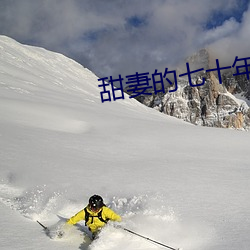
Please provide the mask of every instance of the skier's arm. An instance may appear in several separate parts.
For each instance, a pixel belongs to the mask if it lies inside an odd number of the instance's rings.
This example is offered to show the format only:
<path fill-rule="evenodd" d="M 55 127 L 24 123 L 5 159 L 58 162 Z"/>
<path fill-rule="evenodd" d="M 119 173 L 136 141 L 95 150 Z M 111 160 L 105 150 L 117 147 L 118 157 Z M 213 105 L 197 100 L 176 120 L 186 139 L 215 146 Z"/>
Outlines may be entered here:
<path fill-rule="evenodd" d="M 109 219 L 113 221 L 117 221 L 120 222 L 122 220 L 121 216 L 117 214 L 112 210 L 106 207 L 105 208 L 105 216 L 108 220 Z"/>
<path fill-rule="evenodd" d="M 80 221 L 80 220 L 84 220 L 85 216 L 85 212 L 86 211 L 82 210 L 80 211 L 69 219 L 67 222 L 67 224 L 73 225 Z"/>

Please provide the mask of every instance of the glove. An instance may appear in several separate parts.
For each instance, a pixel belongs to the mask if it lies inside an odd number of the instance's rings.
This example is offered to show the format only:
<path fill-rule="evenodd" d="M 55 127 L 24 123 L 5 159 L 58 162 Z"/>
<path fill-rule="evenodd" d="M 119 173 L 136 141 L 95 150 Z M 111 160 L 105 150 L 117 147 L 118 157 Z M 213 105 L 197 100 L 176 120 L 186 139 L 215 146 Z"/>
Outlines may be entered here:
<path fill-rule="evenodd" d="M 56 234 L 57 238 L 62 238 L 65 234 L 71 227 L 72 226 L 66 223 L 65 224 L 58 226 L 57 231 L 56 229 Z"/>
<path fill-rule="evenodd" d="M 60 230 L 56 232 L 57 236 L 57 238 L 62 238 L 65 233 L 64 231 Z"/>

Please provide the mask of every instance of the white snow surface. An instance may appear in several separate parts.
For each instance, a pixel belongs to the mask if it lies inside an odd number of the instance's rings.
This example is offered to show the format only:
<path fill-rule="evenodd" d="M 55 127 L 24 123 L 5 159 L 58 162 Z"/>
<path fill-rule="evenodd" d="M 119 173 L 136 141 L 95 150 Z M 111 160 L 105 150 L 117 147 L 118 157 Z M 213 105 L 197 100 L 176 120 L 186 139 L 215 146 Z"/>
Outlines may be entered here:
<path fill-rule="evenodd" d="M 0 249 L 31 249 L 134 250 L 140 249 L 147 250 L 165 248 L 108 224 L 102 231 L 98 239 L 91 243 L 84 233 L 86 229 L 83 222 L 66 230 L 62 239 L 48 237 L 36 221 L 37 219 L 53 230 L 57 226 L 65 223 L 58 216 L 69 218 L 85 206 L 90 196 L 94 194 L 102 195 L 106 204 L 123 217 L 122 226 L 166 245 L 185 250 L 250 250 L 250 158 L 249 154 L 250 136 L 248 132 L 194 126 L 163 114 L 140 104 L 126 95 L 124 100 L 101 103 L 98 78 L 93 73 L 65 56 L 39 48 L 22 45 L 8 37 L 0 36 L 0 204 L 1 220 Z"/>

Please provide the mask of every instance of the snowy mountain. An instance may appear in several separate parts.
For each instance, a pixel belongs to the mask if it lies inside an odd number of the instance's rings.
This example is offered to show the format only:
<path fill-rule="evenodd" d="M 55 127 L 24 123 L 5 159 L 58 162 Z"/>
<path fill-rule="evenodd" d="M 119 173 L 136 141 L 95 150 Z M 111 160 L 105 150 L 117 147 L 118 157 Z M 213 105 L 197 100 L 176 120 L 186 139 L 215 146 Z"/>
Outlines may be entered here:
<path fill-rule="evenodd" d="M 98 79 L 93 73 L 65 56 L 39 48 L 22 45 L 8 37 L 0 36 L 0 43 L 0 185 L 0 198 L 1 224 L 0 249 L 73 249 L 108 250 L 164 249 L 158 245 L 109 225 L 102 231 L 99 238 L 91 243 L 84 233 L 86 229 L 83 222 L 67 231 L 62 239 L 49 239 L 35 220 L 39 220 L 52 229 L 59 222 L 64 223 L 58 216 L 69 218 L 85 206 L 90 196 L 95 193 L 102 195 L 106 204 L 123 217 L 122 225 L 131 230 L 175 248 L 180 247 L 186 250 L 233 250 L 237 249 L 248 250 L 250 245 L 249 234 L 250 193 L 249 148 L 250 134 L 245 132 L 194 126 L 149 108 L 126 96 L 125 100 L 101 103 Z"/>
<path fill-rule="evenodd" d="M 143 96 L 138 99 L 139 101 L 148 106 L 156 109 L 161 112 L 181 119 L 196 125 L 208 126 L 209 127 L 231 128 L 236 129 L 249 130 L 250 126 L 250 110 L 249 106 L 250 102 L 250 81 L 248 80 L 246 75 L 240 75 L 234 76 L 235 69 L 225 70 L 221 70 L 222 80 L 220 84 L 216 70 L 214 71 L 206 72 L 207 69 L 216 69 L 216 58 L 208 49 L 203 49 L 186 59 L 185 65 L 180 65 L 177 70 L 178 74 L 177 75 L 187 72 L 186 65 L 187 61 L 191 70 L 196 70 L 202 68 L 205 70 L 191 75 L 193 84 L 195 85 L 201 83 L 203 78 L 205 78 L 205 84 L 197 87 L 191 87 L 187 78 L 188 77 L 178 77 L 178 90 L 175 92 L 169 92 L 169 86 L 166 90 L 166 94 L 161 93 L 151 96 Z M 220 67 L 231 66 L 229 65 L 224 65 Z M 233 65 L 234 58 L 232 58 L 232 63 Z"/>

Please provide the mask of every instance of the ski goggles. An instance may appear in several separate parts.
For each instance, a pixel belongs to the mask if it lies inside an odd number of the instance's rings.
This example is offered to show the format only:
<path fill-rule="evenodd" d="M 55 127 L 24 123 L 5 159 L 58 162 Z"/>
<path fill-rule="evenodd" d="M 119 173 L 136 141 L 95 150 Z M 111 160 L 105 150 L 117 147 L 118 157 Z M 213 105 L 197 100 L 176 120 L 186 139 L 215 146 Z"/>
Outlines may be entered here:
<path fill-rule="evenodd" d="M 98 206 L 95 206 L 91 205 L 93 206 L 90 205 L 89 207 L 91 211 L 96 212 L 100 210 L 102 208 L 96 207 Z"/>

